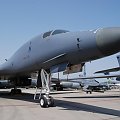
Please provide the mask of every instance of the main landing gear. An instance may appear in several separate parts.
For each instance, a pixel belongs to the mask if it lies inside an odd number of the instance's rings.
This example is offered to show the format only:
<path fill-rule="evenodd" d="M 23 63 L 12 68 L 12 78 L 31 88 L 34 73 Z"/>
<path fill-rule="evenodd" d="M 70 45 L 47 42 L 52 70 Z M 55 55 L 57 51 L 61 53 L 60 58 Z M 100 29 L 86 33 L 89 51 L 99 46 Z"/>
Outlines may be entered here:
<path fill-rule="evenodd" d="M 14 88 L 13 90 L 12 88 L 10 93 L 13 95 L 17 94 L 21 94 L 22 93 L 21 89 Z"/>
<path fill-rule="evenodd" d="M 54 105 L 54 101 L 53 97 L 50 96 L 50 75 L 43 69 L 42 68 L 41 73 L 39 71 L 38 78 L 39 79 L 41 75 L 41 87 L 39 95 L 39 99 L 38 97 L 40 105 L 40 106 L 44 108 L 49 107 L 53 107 Z M 36 91 L 34 97 L 34 101 L 36 99 L 37 95 L 38 86 L 37 88 L 36 86 Z"/>

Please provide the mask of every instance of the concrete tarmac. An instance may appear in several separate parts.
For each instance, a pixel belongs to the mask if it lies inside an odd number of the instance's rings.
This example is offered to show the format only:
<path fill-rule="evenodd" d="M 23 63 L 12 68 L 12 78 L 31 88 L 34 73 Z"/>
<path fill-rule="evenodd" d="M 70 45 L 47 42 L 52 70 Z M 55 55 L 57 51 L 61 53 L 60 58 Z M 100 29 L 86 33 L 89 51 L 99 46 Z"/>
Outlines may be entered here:
<path fill-rule="evenodd" d="M 34 101 L 33 98 L 33 94 L 35 91 L 35 89 L 23 89 L 23 93 L 20 95 L 11 95 L 4 89 L 5 90 L 0 90 L 0 120 L 120 120 L 120 91 L 118 90 L 113 90 L 107 91 L 104 93 L 94 92 L 91 94 L 87 94 L 81 91 L 71 91 L 57 92 L 60 94 L 52 94 L 55 100 L 55 107 L 43 108 L 42 109 L 39 105 L 39 101 L 38 100 Z"/>

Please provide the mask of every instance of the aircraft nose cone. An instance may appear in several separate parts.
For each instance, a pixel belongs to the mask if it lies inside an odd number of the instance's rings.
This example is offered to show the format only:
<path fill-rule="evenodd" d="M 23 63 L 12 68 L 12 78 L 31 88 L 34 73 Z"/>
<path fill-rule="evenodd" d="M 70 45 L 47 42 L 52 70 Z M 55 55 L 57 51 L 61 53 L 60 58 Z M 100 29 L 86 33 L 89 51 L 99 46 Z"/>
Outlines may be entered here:
<path fill-rule="evenodd" d="M 113 27 L 109 28 L 104 28 L 97 31 L 96 36 L 96 42 L 99 49 L 102 53 L 102 54 L 106 56 L 106 55 L 110 55 L 116 53 L 120 51 L 120 27 Z"/>

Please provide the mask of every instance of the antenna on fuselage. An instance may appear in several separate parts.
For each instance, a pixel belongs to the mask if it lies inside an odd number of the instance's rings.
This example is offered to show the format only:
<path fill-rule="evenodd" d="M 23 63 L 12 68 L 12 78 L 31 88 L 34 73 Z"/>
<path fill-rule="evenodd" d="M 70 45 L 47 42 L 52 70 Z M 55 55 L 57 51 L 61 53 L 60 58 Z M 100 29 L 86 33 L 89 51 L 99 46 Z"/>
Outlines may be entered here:
<path fill-rule="evenodd" d="M 8 61 L 6 58 L 5 61 Z"/>

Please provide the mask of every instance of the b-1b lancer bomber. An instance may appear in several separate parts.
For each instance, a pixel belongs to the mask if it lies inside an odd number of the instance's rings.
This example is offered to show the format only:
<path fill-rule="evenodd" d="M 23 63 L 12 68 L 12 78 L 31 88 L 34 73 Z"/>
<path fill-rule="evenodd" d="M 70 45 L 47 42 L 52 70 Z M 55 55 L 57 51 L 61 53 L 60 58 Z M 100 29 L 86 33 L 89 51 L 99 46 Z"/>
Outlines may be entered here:
<path fill-rule="evenodd" d="M 85 31 L 71 32 L 64 30 L 54 30 L 46 32 L 32 39 L 26 43 L 20 48 L 17 50 L 13 56 L 0 66 L 0 75 L 1 79 L 8 79 L 14 82 L 15 87 L 10 91 L 13 93 L 19 92 L 21 91 L 15 88 L 19 85 L 17 84 L 22 82 L 20 81 L 26 81 L 30 79 L 31 78 L 31 74 L 36 72 L 37 70 L 38 76 L 38 86 L 42 86 L 42 88 L 46 92 L 42 93 L 42 91 L 39 98 L 40 99 L 40 103 L 41 107 L 53 106 L 54 102 L 53 98 L 49 95 L 50 92 L 49 87 L 50 73 L 59 72 L 59 71 L 63 71 L 67 68 L 71 69 L 70 68 L 75 65 L 80 65 L 82 71 L 82 67 L 84 64 L 86 62 L 98 59 L 107 56 L 114 54 L 120 51 L 120 27 L 110 27 L 108 28 L 104 28 L 92 30 Z"/>

